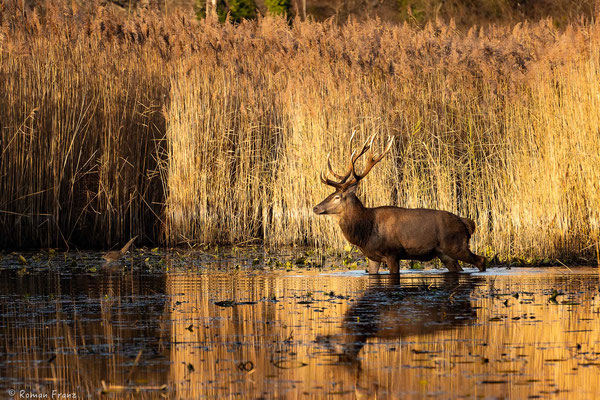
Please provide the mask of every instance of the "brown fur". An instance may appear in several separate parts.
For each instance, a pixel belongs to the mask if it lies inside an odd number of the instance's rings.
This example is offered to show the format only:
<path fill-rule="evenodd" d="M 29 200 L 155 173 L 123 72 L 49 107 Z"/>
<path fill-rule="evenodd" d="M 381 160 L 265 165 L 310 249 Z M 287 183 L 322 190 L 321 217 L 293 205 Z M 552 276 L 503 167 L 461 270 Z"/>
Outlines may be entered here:
<path fill-rule="evenodd" d="M 451 272 L 461 271 L 458 260 L 475 265 L 481 271 L 485 271 L 485 259 L 471 252 L 468 245 L 469 240 L 475 229 L 475 223 L 470 219 L 460 217 L 447 211 L 428 209 L 411 209 L 389 206 L 370 208 L 364 207 L 355 193 L 357 185 L 339 188 L 314 208 L 315 214 L 332 214 L 337 216 L 339 225 L 346 239 L 351 243 L 359 247 L 369 260 L 369 273 L 377 273 L 381 262 L 385 262 L 393 275 L 399 272 L 399 259 L 411 259 L 425 261 L 438 257 Z"/>
<path fill-rule="evenodd" d="M 466 218 L 460 217 L 462 221 L 467 227 L 469 234 L 469 236 L 472 236 L 475 231 L 476 227 L 475 222 L 472 220 L 468 218 Z"/>

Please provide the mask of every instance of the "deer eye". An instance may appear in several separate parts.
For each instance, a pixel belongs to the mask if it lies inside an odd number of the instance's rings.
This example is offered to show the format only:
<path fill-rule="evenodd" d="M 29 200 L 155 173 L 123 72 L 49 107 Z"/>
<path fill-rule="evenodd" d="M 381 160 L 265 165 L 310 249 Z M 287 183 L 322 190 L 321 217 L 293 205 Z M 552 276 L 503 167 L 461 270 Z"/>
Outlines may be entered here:
<path fill-rule="evenodd" d="M 338 200 L 342 197 L 339 195 L 338 195 L 334 196 L 335 201 L 336 200 Z"/>

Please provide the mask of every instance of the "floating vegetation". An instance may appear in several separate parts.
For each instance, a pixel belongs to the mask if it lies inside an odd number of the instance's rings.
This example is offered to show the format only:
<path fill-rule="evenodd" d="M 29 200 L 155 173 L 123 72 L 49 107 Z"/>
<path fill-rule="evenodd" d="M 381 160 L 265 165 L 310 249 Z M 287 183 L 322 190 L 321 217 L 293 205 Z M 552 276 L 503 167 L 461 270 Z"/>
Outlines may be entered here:
<path fill-rule="evenodd" d="M 0 390 L 35 387 L 42 391 L 74 392 L 83 398 L 101 395 L 119 397 L 219 398 L 235 393 L 235 398 L 256 398 L 301 393 L 308 398 L 323 398 L 332 393 L 359 393 L 366 398 L 409 397 L 415 394 L 448 398 L 482 396 L 494 398 L 548 397 L 545 393 L 559 392 L 561 399 L 599 398 L 600 388 L 596 381 L 600 348 L 594 340 L 600 334 L 598 270 L 592 269 L 513 270 L 498 269 L 493 273 L 451 276 L 429 271 L 404 270 L 400 277 L 366 275 L 345 270 L 296 268 L 292 275 L 282 270 L 262 271 L 269 259 L 289 260 L 318 257 L 301 251 L 269 254 L 219 248 L 220 258 L 196 250 L 168 252 L 140 248 L 124 261 L 106 266 L 99 252 L 55 254 L 51 260 L 48 252 L 22 253 L 29 264 L 22 266 L 16 254 L 4 257 L 0 271 L 0 342 L 5 343 L 0 364 L 5 378 L 0 384 Z M 243 266 L 233 274 L 234 265 Z"/>

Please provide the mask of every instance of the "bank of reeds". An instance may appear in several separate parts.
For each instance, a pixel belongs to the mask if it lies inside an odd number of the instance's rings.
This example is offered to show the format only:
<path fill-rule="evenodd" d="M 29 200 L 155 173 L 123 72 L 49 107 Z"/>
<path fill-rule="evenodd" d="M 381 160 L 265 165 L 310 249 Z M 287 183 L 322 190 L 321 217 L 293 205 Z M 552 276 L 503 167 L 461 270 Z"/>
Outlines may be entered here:
<path fill-rule="evenodd" d="M 432 24 L 423 29 L 385 24 L 375 20 L 342 25 L 296 21 L 290 26 L 282 19 L 267 18 L 235 25 L 198 21 L 185 14 L 159 15 L 148 12 L 126 16 L 98 6 L 75 10 L 70 6 L 52 6 L 37 14 L 8 3 L 2 17 L 0 72 L 0 143 L 0 244 L 4 246 L 81 244 L 107 246 L 136 234 L 152 242 L 174 244 L 186 242 L 227 243 L 262 241 L 269 245 L 304 244 L 335 247 L 344 242 L 333 219 L 313 216 L 310 208 L 330 191 L 317 180 L 329 151 L 338 168 L 345 164 L 352 129 L 362 139 L 375 132 L 398 137 L 392 152 L 364 181 L 360 195 L 367 204 L 443 208 L 477 220 L 475 245 L 480 252 L 497 253 L 502 257 L 540 258 L 593 256 L 599 233 L 600 168 L 598 24 L 573 25 L 559 32 L 547 21 L 512 27 L 497 26 L 460 33 L 452 25 Z"/>
<path fill-rule="evenodd" d="M 126 42 L 109 31 L 115 17 L 100 8 L 93 14 L 66 7 L 50 6 L 40 14 L 30 10 L 23 10 L 9 2 L 2 18 L 0 77 L 0 120 L 2 125 L 0 163 L 0 246 L 63 246 L 74 243 L 87 246 L 100 246 L 139 234 L 154 240 L 160 232 L 155 215 L 160 211 L 162 185 L 155 168 L 165 128 L 161 108 L 168 91 L 162 67 L 165 63 L 158 46 L 146 52 L 134 43 Z"/>

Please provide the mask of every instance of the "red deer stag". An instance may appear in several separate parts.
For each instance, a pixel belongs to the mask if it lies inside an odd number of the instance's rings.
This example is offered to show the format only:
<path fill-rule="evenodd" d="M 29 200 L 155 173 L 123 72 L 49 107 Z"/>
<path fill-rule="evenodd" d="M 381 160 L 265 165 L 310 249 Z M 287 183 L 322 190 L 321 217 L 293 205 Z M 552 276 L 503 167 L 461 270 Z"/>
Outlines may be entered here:
<path fill-rule="evenodd" d="M 390 206 L 370 208 L 364 207 L 356 195 L 356 190 L 359 183 L 369 172 L 389 151 L 393 143 L 393 136 L 381 154 L 374 156 L 372 149 L 375 134 L 364 143 L 361 152 L 352 152 L 349 165 L 345 174 L 341 175 L 335 173 L 332 168 L 329 155 L 327 161 L 329 172 L 339 180 L 334 181 L 321 172 L 321 179 L 323 183 L 336 188 L 334 192 L 313 208 L 315 214 L 330 214 L 336 216 L 340 227 L 345 237 L 350 243 L 359 247 L 368 260 L 368 273 L 377 274 L 381 263 L 386 262 L 391 274 L 397 274 L 399 270 L 399 260 L 406 259 L 425 261 L 438 257 L 451 272 L 463 271 L 457 260 L 475 265 L 480 271 L 485 271 L 485 258 L 472 253 L 469 248 L 469 240 L 475 229 L 475 223 L 470 219 L 461 217 L 446 211 L 420 208 L 412 209 Z M 355 162 L 368 151 L 369 155 L 364 171 L 360 174 L 356 170 Z M 354 135 L 350 139 L 351 145 Z"/>

